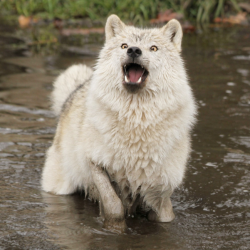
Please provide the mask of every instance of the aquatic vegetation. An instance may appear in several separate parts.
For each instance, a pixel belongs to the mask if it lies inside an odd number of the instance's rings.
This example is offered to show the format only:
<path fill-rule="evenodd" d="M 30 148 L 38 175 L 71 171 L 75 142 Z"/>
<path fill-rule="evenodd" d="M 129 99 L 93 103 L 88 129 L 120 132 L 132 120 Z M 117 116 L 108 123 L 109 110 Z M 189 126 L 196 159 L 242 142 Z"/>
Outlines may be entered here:
<path fill-rule="evenodd" d="M 236 13 L 240 11 L 239 0 L 189 0 L 136 0 L 138 1 L 130 0 L 90 0 L 92 1 L 86 0 L 34 0 L 0 0 L 0 12 L 4 13 L 28 16 L 34 16 L 46 19 L 55 19 L 53 18 L 67 19 L 79 17 L 88 17 L 93 20 L 105 18 L 111 14 L 118 14 L 123 19 L 133 21 L 133 23 L 140 24 L 153 18 L 156 18 L 159 12 L 169 9 L 175 12 L 183 15 L 186 19 L 195 20 L 199 23 L 211 22 L 214 18 L 222 16 L 228 13 Z"/>

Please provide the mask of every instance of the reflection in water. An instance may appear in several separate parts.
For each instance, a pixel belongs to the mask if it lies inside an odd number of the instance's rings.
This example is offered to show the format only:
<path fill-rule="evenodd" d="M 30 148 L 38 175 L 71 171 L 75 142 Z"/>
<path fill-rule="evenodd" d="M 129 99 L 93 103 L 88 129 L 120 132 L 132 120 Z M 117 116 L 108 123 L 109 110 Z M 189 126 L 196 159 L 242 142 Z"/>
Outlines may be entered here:
<path fill-rule="evenodd" d="M 53 55 L 48 57 L 24 57 L 20 51 L 13 46 L 0 47 L 0 118 L 0 184 L 1 188 L 0 203 L 0 248 L 7 249 L 170 249 L 250 249 L 250 100 L 249 37 L 241 35 L 247 33 L 244 29 L 235 31 L 231 30 L 218 33 L 212 32 L 208 35 L 184 35 L 184 57 L 199 106 L 199 122 L 193 133 L 193 151 L 184 183 L 173 195 L 173 203 L 176 219 L 170 223 L 152 223 L 141 217 L 129 218 L 127 222 L 129 229 L 126 234 L 117 235 L 104 230 L 98 212 L 98 205 L 88 200 L 81 193 L 70 196 L 55 196 L 40 191 L 40 178 L 45 152 L 51 143 L 55 129 L 56 121 L 49 110 L 49 96 L 51 89 L 51 84 L 58 72 L 71 64 L 83 61 L 90 65 L 95 59 L 76 56 Z M 0 36 L 0 44 L 21 43 L 15 39 Z M 101 45 L 93 45 L 95 52 Z"/>
<path fill-rule="evenodd" d="M 94 233 L 91 228 L 96 228 L 99 226 L 97 222 L 92 219 L 98 216 L 96 212 L 96 206 L 91 207 L 86 211 L 85 207 L 87 202 L 91 203 L 93 205 L 90 201 L 84 200 L 84 197 L 78 198 L 80 197 L 76 195 L 70 196 L 55 196 L 44 192 L 42 193 L 43 201 L 48 205 L 45 209 L 46 213 L 45 222 L 46 227 L 50 230 L 50 234 L 54 235 L 54 237 L 58 239 L 58 243 L 63 246 L 67 246 L 71 249 L 80 249 L 84 246 L 85 250 L 86 249 L 90 248 L 90 243 Z"/>
<path fill-rule="evenodd" d="M 102 228 L 102 221 L 98 214 L 99 210 L 97 205 L 86 199 L 85 200 L 83 195 L 77 194 L 69 196 L 57 196 L 42 192 L 43 200 L 48 206 L 45 208 L 46 214 L 44 222 L 50 233 L 54 237 L 53 241 L 55 241 L 62 246 L 66 246 L 70 249 L 99 249 L 100 247 L 103 249 L 128 249 L 129 246 L 134 248 L 145 249 L 151 249 L 155 248 L 159 249 L 159 241 L 163 243 L 169 234 L 167 228 L 165 228 L 163 224 L 149 222 L 144 218 L 132 218 L 128 220 L 128 232 L 121 235 L 114 234 Z M 169 249 L 177 249 L 181 242 L 179 238 L 177 243 L 173 242 Z"/>

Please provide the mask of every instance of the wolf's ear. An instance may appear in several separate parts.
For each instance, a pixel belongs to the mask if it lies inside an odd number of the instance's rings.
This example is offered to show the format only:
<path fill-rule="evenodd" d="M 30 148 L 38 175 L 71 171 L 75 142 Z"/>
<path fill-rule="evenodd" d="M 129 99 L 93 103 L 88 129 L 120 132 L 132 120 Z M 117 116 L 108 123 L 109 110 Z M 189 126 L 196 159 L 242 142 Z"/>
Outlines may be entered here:
<path fill-rule="evenodd" d="M 125 24 L 120 20 L 118 16 L 113 14 L 114 15 L 109 16 L 106 23 L 105 30 L 106 40 L 108 40 L 115 36 L 119 33 L 123 31 L 122 30 L 125 26 Z"/>
<path fill-rule="evenodd" d="M 176 48 L 178 52 L 181 52 L 181 46 L 182 38 L 183 34 L 181 25 L 180 24 L 176 19 L 172 19 L 164 26 L 161 29 L 164 34 L 167 38 L 167 39 L 173 43 Z"/>

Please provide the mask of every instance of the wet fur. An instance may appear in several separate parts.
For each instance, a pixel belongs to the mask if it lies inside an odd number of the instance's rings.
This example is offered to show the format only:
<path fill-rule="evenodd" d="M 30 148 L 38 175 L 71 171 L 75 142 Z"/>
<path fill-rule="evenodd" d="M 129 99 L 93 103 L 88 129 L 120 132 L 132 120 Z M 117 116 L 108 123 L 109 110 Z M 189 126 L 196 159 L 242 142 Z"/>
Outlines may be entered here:
<path fill-rule="evenodd" d="M 126 211 L 130 211 L 138 196 L 146 209 L 153 211 L 149 214 L 149 219 L 160 221 L 171 221 L 173 217 L 170 197 L 175 188 L 179 186 L 183 179 L 190 150 L 190 132 L 195 120 L 196 107 L 190 86 L 189 86 L 183 62 L 180 55 L 182 33 L 180 25 L 177 21 L 173 20 L 160 29 L 140 29 L 124 25 L 117 16 L 113 15 L 108 19 L 106 26 L 106 42 L 101 52 L 94 71 L 83 65 L 74 65 L 61 74 L 54 84 L 54 90 L 52 96 L 54 113 L 60 116 L 55 137 L 52 146 L 48 149 L 45 165 L 42 176 L 42 189 L 48 192 L 61 195 L 74 193 L 77 189 L 83 189 L 92 199 L 99 200 L 101 194 L 95 181 L 92 164 L 106 171 L 99 174 L 105 179 L 106 173 L 116 192 Z M 128 59 L 125 50 L 121 49 L 121 43 L 140 47 L 142 55 L 137 61 L 147 67 L 149 74 L 143 87 L 132 93 L 123 86 L 123 77 L 122 66 Z M 155 53 L 148 49 L 154 44 L 160 49 Z"/>

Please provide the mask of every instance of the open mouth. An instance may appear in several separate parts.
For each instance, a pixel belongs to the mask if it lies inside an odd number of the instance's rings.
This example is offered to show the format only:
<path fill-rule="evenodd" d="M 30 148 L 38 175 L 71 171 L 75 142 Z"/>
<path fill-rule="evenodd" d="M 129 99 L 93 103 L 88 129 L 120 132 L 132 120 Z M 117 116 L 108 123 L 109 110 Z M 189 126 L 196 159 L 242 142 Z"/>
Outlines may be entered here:
<path fill-rule="evenodd" d="M 134 63 L 130 63 L 123 66 L 124 78 L 124 83 L 126 84 L 130 84 L 139 85 L 143 83 L 146 79 L 148 75 L 148 72 L 142 65 Z"/>

